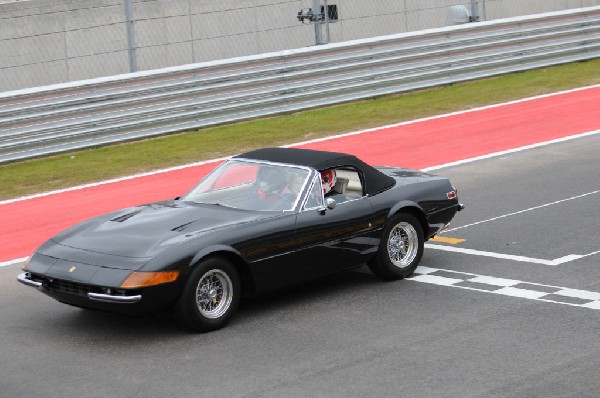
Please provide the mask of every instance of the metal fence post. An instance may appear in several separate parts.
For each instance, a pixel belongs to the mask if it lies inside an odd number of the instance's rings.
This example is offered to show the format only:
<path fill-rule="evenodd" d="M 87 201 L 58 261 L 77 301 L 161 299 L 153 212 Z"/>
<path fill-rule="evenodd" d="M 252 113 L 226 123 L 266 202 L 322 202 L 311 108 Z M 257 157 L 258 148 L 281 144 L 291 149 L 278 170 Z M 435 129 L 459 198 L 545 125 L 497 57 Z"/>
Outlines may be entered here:
<path fill-rule="evenodd" d="M 486 0 L 482 0 L 482 20 L 485 21 L 487 20 L 486 4 Z"/>
<path fill-rule="evenodd" d="M 319 17 L 320 16 L 320 12 L 321 6 L 320 0 L 313 0 L 313 12 L 316 17 L 316 19 L 314 23 L 315 31 L 315 36 L 316 44 L 318 45 L 325 44 L 323 41 L 322 28 L 322 24 Z"/>
<path fill-rule="evenodd" d="M 125 0 L 125 19 L 127 36 L 128 54 L 129 60 L 130 72 L 137 72 L 138 70 L 136 51 L 135 38 L 135 34 L 133 14 L 133 9 L 132 0 Z"/>
<path fill-rule="evenodd" d="M 471 0 L 471 22 L 476 22 L 480 20 L 479 12 L 478 9 L 478 5 L 477 0 Z"/>
<path fill-rule="evenodd" d="M 328 0 L 324 0 L 324 14 L 325 34 L 326 36 L 325 40 L 325 44 L 329 44 L 331 42 L 330 35 L 329 11 L 328 4 Z"/>

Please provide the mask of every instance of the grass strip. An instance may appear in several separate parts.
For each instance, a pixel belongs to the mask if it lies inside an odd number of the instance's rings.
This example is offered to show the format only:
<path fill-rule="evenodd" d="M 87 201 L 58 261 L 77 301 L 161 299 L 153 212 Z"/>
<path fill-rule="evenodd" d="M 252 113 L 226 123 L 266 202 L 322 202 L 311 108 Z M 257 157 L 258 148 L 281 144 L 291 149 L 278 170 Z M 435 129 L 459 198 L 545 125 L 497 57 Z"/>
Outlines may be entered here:
<path fill-rule="evenodd" d="M 189 163 L 235 154 L 259 147 L 283 145 L 343 133 L 498 103 L 600 83 L 600 59 L 546 68 L 412 92 L 343 104 L 278 116 L 226 125 L 129 143 L 84 150 L 0 166 L 0 200 L 12 198 Z"/>

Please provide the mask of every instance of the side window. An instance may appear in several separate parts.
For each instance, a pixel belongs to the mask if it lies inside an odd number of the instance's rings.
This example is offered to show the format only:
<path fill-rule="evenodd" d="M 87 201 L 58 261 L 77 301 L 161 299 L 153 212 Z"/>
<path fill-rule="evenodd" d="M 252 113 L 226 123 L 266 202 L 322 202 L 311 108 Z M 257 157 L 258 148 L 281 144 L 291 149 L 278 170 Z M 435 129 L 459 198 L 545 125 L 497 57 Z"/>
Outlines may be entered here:
<path fill-rule="evenodd" d="M 336 175 L 335 184 L 332 189 L 325 195 L 331 197 L 339 203 L 359 198 L 363 196 L 363 186 L 359 175 L 357 171 L 352 169 L 336 169 L 335 172 Z"/>
<path fill-rule="evenodd" d="M 313 181 L 313 184 L 311 188 L 306 202 L 304 208 L 307 209 L 322 207 L 324 202 L 323 195 L 323 191 L 321 185 L 321 180 L 318 174 Z"/>

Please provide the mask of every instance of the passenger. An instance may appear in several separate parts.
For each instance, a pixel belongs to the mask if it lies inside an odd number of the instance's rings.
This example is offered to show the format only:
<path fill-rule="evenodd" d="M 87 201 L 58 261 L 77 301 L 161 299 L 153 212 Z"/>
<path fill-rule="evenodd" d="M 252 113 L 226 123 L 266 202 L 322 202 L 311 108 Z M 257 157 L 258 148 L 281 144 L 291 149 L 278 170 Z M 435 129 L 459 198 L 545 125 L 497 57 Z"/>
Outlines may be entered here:
<path fill-rule="evenodd" d="M 321 173 L 321 178 L 323 190 L 323 194 L 326 196 L 331 193 L 332 194 L 336 192 L 332 191 L 336 183 L 336 171 L 333 169 L 330 170 L 327 170 Z"/>

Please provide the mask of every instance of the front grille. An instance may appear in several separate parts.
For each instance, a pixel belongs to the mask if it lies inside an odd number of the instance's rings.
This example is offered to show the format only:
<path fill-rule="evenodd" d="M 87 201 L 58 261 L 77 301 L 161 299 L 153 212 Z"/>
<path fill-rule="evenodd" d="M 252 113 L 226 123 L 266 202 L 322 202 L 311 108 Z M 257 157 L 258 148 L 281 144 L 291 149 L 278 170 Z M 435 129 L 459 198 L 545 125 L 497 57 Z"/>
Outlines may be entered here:
<path fill-rule="evenodd" d="M 94 291 L 92 287 L 88 285 L 81 284 L 67 281 L 55 279 L 48 283 L 49 289 L 57 292 L 81 296 L 87 296 L 88 293 Z"/>
<path fill-rule="evenodd" d="M 67 294 L 87 297 L 87 294 L 91 292 L 97 293 L 100 292 L 100 288 L 84 284 L 58 279 L 41 277 L 36 275 L 32 275 L 32 279 L 42 281 L 44 288 L 50 291 L 54 292 Z"/>

